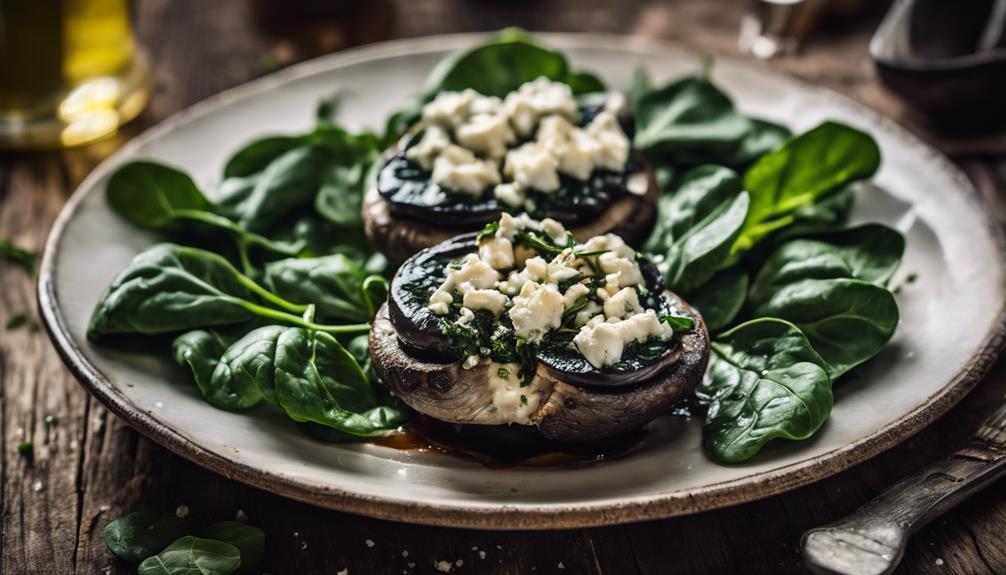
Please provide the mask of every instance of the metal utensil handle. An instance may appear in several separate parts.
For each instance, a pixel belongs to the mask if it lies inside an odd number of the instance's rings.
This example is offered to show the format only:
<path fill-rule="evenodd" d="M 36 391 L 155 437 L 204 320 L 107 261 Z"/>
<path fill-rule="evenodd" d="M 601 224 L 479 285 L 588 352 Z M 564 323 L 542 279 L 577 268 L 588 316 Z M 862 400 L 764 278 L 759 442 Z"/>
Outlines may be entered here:
<path fill-rule="evenodd" d="M 805 561 L 812 570 L 822 573 L 859 574 L 884 574 L 892 572 L 902 557 L 908 537 L 931 520 L 955 506 L 1006 473 L 1006 403 L 984 422 L 974 437 L 953 455 L 899 481 L 852 514 L 832 524 L 811 530 L 804 534 L 801 544 Z"/>

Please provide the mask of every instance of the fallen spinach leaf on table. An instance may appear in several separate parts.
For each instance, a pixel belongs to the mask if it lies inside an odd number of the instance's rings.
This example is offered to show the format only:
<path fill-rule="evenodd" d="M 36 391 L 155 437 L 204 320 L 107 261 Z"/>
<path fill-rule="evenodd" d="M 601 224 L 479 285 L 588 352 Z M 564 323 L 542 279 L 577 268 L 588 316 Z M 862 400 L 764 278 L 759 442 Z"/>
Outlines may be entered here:
<path fill-rule="evenodd" d="M 119 558 L 132 563 L 137 563 L 160 552 L 191 529 L 191 522 L 186 518 L 179 518 L 173 513 L 161 513 L 150 511 L 137 511 L 119 518 L 106 525 L 103 534 L 104 541 L 109 550 Z"/>
<path fill-rule="evenodd" d="M 706 448 L 712 457 L 722 462 L 735 463 L 749 459 L 769 441 L 775 438 L 797 440 L 809 438 L 826 420 L 832 408 L 831 383 L 824 362 L 798 328 L 784 321 L 775 319 L 757 319 L 742 324 L 722 334 L 713 341 L 709 373 L 696 392 L 707 408 L 703 431 Z"/>
<path fill-rule="evenodd" d="M 224 521 L 212 524 L 200 531 L 200 535 L 207 539 L 219 541 L 232 545 L 240 551 L 240 568 L 235 573 L 246 574 L 253 573 L 264 557 L 265 551 L 265 535 L 262 529 L 237 521 Z"/>
<path fill-rule="evenodd" d="M 37 254 L 24 248 L 7 239 L 4 239 L 0 241 L 0 257 L 6 261 L 12 263 L 21 267 L 30 274 L 34 274 L 37 262 Z"/>
<path fill-rule="evenodd" d="M 148 557 L 142 561 L 138 567 L 138 575 L 229 575 L 237 571 L 241 564 L 241 555 L 239 549 L 230 543 L 187 535 L 176 540 L 156 555 Z"/>

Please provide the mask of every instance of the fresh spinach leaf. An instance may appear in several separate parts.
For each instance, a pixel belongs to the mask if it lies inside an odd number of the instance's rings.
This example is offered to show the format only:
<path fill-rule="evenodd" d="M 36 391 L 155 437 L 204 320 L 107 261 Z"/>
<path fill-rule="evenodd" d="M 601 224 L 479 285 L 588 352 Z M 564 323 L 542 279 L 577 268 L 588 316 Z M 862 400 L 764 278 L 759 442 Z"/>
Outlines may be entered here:
<path fill-rule="evenodd" d="M 735 262 L 763 237 L 795 222 L 795 210 L 809 205 L 833 191 L 852 182 L 871 177 L 880 165 L 880 151 L 875 141 L 868 134 L 842 124 L 829 121 L 789 140 L 781 147 L 763 156 L 744 174 L 744 187 L 751 195 L 751 204 L 743 230 L 732 251 L 731 262 Z"/>
<path fill-rule="evenodd" d="M 728 254 L 743 224 L 748 207 L 748 195 L 740 190 L 740 180 L 733 171 L 726 167 L 709 165 L 696 168 L 685 174 L 676 190 L 661 197 L 658 207 L 657 225 L 644 246 L 644 251 L 661 256 L 656 262 L 667 284 L 671 289 L 687 292 L 702 286 L 712 277 Z"/>
<path fill-rule="evenodd" d="M 172 343 L 173 359 L 180 365 L 189 367 L 200 393 L 204 398 L 212 394 L 212 375 L 225 351 L 233 343 L 232 339 L 225 337 L 215 330 L 194 330 L 177 337 Z"/>
<path fill-rule="evenodd" d="M 207 539 L 219 541 L 232 545 L 238 549 L 240 554 L 240 567 L 235 573 L 247 574 L 256 573 L 255 569 L 261 562 L 265 554 L 265 535 L 262 529 L 243 523 L 235 521 L 224 521 L 210 525 L 201 532 L 201 536 Z"/>
<path fill-rule="evenodd" d="M 327 334 L 289 327 L 279 337 L 276 344 L 275 371 L 276 396 L 279 404 L 293 420 L 300 422 L 310 421 L 358 436 L 371 436 L 381 434 L 397 427 L 405 418 L 406 412 L 395 406 L 378 405 L 375 391 L 360 366 L 349 352 L 334 338 Z"/>
<path fill-rule="evenodd" d="M 747 296 L 749 282 L 747 273 L 736 267 L 717 272 L 708 282 L 688 295 L 688 302 L 699 310 L 710 332 L 716 332 L 730 325 L 741 311 Z"/>
<path fill-rule="evenodd" d="M 773 319 L 761 319 L 747 322 L 720 335 L 712 344 L 713 353 L 707 378 L 701 383 L 697 392 L 701 401 L 708 406 L 703 430 L 706 448 L 712 457 L 723 462 L 735 463 L 747 460 L 772 438 L 806 439 L 819 429 L 830 413 L 833 401 L 830 380 L 824 363 L 798 328 L 784 321 Z"/>
<path fill-rule="evenodd" d="M 228 347 L 220 357 L 213 371 L 203 398 L 216 407 L 226 410 L 240 410 L 254 406 L 263 398 L 272 403 L 276 403 L 275 386 L 275 360 L 278 338 L 288 327 L 272 325 L 258 328 L 246 334 Z"/>
<path fill-rule="evenodd" d="M 905 244 L 904 237 L 897 231 L 881 224 L 866 224 L 857 227 L 790 241 L 781 245 L 761 266 L 749 294 L 750 305 L 758 306 L 764 303 L 783 286 L 805 279 L 855 278 L 884 287 L 896 270 L 904 253 Z"/>
<path fill-rule="evenodd" d="M 184 536 L 175 541 L 161 552 L 142 561 L 138 568 L 138 575 L 229 575 L 237 570 L 241 564 L 240 550 L 233 545 L 220 541 L 189 536 Z"/>
<path fill-rule="evenodd" d="M 332 320 L 366 321 L 370 319 L 374 306 L 371 296 L 364 289 L 364 283 L 370 275 L 363 267 L 341 253 L 324 257 L 299 259 L 295 258 L 280 260 L 266 264 L 262 281 L 265 286 L 283 298 L 298 303 L 312 303 L 316 305 L 319 319 Z M 373 297 L 380 298 L 381 294 L 379 290 Z"/>
<path fill-rule="evenodd" d="M 650 89 L 640 95 L 638 86 L 633 97 L 636 102 L 634 110 L 636 123 L 635 146 L 649 155 L 655 155 L 673 161 L 674 155 L 684 153 L 693 158 L 704 151 L 714 154 L 729 153 L 738 148 L 751 128 L 750 121 L 736 111 L 730 99 L 704 76 L 688 76 L 660 88 Z"/>
<path fill-rule="evenodd" d="M 255 297 L 245 278 L 226 259 L 212 252 L 170 244 L 156 244 L 136 256 L 123 272 L 116 277 L 99 301 L 93 313 L 88 332 L 90 338 L 117 333 L 152 334 L 188 330 L 201 327 L 236 323 L 255 317 L 246 304 Z"/>
<path fill-rule="evenodd" d="M 169 514 L 150 511 L 138 511 L 119 518 L 106 525 L 103 534 L 104 541 L 109 550 L 119 558 L 131 563 L 138 563 L 165 549 L 171 543 L 189 531 L 191 524 L 187 519 L 178 517 L 173 513 Z"/>
<path fill-rule="evenodd" d="M 891 292 L 884 288 L 861 280 L 840 278 L 836 279 L 808 279 L 789 284 L 776 291 L 763 303 L 754 309 L 753 316 L 781 318 L 798 326 L 826 363 L 832 381 L 877 354 L 891 338 L 898 324 L 899 316 L 897 304 Z"/>
<path fill-rule="evenodd" d="M 418 119 L 423 105 L 441 92 L 471 89 L 484 95 L 502 97 L 515 90 L 521 85 L 540 77 L 569 84 L 575 95 L 603 91 L 607 88 L 597 77 L 590 74 L 571 72 L 567 61 L 562 53 L 548 49 L 538 44 L 527 34 L 521 30 L 510 28 L 499 32 L 475 47 L 454 53 L 440 62 L 428 76 L 421 94 L 405 103 L 388 120 L 385 139 L 393 141 Z"/>

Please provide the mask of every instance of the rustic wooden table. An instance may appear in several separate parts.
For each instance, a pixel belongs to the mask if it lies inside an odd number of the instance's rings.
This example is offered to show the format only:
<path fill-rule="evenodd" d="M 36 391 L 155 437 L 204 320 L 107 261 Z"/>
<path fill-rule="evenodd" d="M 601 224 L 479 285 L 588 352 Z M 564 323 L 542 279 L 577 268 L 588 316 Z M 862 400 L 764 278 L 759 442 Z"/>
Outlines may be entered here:
<path fill-rule="evenodd" d="M 239 509 L 268 533 L 267 573 L 307 573 L 430 573 L 435 561 L 452 561 L 458 573 L 541 573 L 790 572 L 802 570 L 797 544 L 802 531 L 848 513 L 901 476 L 950 451 L 1006 393 L 1006 363 L 1002 362 L 960 406 L 911 440 L 885 454 L 825 481 L 743 506 L 676 519 L 608 528 L 528 533 L 473 531 L 410 526 L 321 510 L 236 483 L 183 460 L 141 436 L 115 418 L 76 384 L 43 334 L 29 326 L 0 332 L 0 467 L 2 471 L 2 573 L 128 573 L 128 568 L 115 562 L 101 540 L 107 522 L 137 508 L 172 509 L 185 503 L 194 515 L 213 519 L 232 518 Z M 137 29 L 154 65 L 154 96 L 143 117 L 118 138 L 83 149 L 53 153 L 0 155 L 0 236 L 39 250 L 57 212 L 86 173 L 131 134 L 197 101 L 281 65 L 352 43 L 453 31 L 486 30 L 513 24 L 533 29 L 629 33 L 661 38 L 713 53 L 734 53 L 743 1 L 699 0 L 672 2 L 565 0 L 530 2 L 439 0 L 383 1 L 340 20 L 343 26 L 316 23 L 306 28 L 291 28 L 275 14 L 261 18 L 279 31 L 263 32 L 252 15 L 268 3 L 147 0 L 137 3 Z M 1005 216 L 1006 166 L 1004 139 L 935 138 L 877 84 L 865 51 L 878 14 L 816 34 L 799 55 L 774 61 L 772 65 L 843 92 L 898 119 L 954 156 L 981 190 L 994 213 Z M 902 568 L 907 573 L 1006 573 L 1006 484 L 1000 482 L 915 536 Z M 0 327 L 22 310 L 35 315 L 33 279 L 19 268 L 0 262 Z M 20 441 L 32 441 L 36 449 L 33 465 L 17 452 Z"/>

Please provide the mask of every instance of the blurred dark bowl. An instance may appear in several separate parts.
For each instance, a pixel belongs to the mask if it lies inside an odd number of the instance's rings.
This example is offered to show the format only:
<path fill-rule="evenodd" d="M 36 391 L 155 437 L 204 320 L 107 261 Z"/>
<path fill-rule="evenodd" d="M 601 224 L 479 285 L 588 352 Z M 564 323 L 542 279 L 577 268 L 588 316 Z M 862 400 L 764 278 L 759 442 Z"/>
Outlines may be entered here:
<path fill-rule="evenodd" d="M 871 41 L 869 51 L 881 79 L 888 88 L 909 102 L 939 128 L 964 130 L 994 129 L 1006 122 L 1006 33 L 1003 29 L 1003 13 L 1006 3 L 993 0 L 895 0 Z"/>

